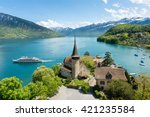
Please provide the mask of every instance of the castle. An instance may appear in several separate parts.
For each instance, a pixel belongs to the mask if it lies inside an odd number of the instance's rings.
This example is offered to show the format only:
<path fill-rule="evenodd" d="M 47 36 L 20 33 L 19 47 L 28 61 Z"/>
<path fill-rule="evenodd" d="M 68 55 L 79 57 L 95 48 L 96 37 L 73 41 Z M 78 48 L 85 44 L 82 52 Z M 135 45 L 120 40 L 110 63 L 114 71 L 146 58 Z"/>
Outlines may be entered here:
<path fill-rule="evenodd" d="M 76 38 L 74 38 L 74 45 L 72 55 L 69 57 L 67 57 L 64 59 L 63 66 L 61 69 L 61 74 L 63 77 L 76 79 L 77 78 L 87 77 L 89 73 L 88 69 L 86 67 L 80 60 L 80 56 L 78 55 L 78 51 L 76 42 Z"/>
<path fill-rule="evenodd" d="M 76 43 L 76 39 L 74 39 L 74 44 L 73 51 L 71 56 L 65 58 L 63 64 L 63 66 L 61 68 L 61 76 L 65 77 L 66 78 L 70 78 L 74 79 L 81 78 L 88 78 L 88 76 L 89 76 L 95 80 L 97 85 L 102 88 L 105 89 L 108 83 L 112 81 L 113 80 L 127 80 L 127 78 L 125 74 L 125 70 L 122 68 L 120 68 L 115 65 L 106 66 L 102 66 L 102 64 L 104 60 L 105 59 L 98 56 L 94 57 L 95 56 L 90 56 L 92 57 L 96 67 L 94 72 L 94 76 L 92 76 L 91 77 L 90 72 L 86 67 L 81 61 L 80 58 L 81 58 L 78 54 L 77 44 Z"/>

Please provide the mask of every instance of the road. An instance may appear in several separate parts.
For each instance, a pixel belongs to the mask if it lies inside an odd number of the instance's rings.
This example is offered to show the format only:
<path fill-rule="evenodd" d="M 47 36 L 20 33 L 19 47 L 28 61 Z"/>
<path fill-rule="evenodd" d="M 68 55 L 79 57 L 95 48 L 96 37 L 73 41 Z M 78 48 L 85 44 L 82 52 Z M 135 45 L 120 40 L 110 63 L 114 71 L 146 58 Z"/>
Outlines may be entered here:
<path fill-rule="evenodd" d="M 80 91 L 75 89 L 67 88 L 65 86 L 61 86 L 63 87 L 60 87 L 58 94 L 57 94 L 51 98 L 49 99 L 52 100 L 96 100 L 93 96 L 92 94 L 84 94 L 80 92 Z"/>

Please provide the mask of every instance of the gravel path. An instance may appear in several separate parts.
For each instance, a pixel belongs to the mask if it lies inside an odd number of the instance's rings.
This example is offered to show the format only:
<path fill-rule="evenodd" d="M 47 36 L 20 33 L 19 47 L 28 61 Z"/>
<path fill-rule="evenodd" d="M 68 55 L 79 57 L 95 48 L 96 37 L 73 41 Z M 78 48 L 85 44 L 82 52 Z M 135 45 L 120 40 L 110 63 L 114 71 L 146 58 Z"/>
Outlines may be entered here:
<path fill-rule="evenodd" d="M 58 94 L 49 99 L 52 100 L 95 100 L 95 99 L 92 94 L 84 94 L 80 92 L 80 91 L 75 89 L 67 88 L 65 86 L 61 86 L 63 87 L 60 87 Z"/>

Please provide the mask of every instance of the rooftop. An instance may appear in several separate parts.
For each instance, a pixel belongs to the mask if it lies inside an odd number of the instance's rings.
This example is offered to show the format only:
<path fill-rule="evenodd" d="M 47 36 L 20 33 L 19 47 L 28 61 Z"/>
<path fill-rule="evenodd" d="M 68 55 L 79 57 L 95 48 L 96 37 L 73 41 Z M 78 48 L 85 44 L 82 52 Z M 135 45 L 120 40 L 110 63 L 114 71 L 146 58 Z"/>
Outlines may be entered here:
<path fill-rule="evenodd" d="M 125 75 L 125 70 L 121 68 L 117 68 L 107 67 L 97 67 L 95 70 L 95 79 L 99 79 L 103 80 L 106 79 L 106 75 L 109 73 L 111 73 L 112 77 L 112 80 L 119 80 L 119 79 L 123 80 L 127 80 L 126 76 Z"/>

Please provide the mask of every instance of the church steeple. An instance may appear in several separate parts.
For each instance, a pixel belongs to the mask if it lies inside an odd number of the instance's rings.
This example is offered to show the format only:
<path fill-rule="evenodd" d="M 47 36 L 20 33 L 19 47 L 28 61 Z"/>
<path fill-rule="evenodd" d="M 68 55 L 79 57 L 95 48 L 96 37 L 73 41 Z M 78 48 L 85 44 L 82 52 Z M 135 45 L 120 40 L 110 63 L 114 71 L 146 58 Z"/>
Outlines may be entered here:
<path fill-rule="evenodd" d="M 76 37 L 74 35 L 74 46 L 72 54 L 72 57 L 79 57 L 77 48 L 76 41 Z"/>
<path fill-rule="evenodd" d="M 76 38 L 74 35 L 74 46 L 72 54 L 71 58 L 72 56 L 72 78 L 78 78 L 78 76 L 80 72 L 80 55 L 79 57 L 76 43 Z"/>

